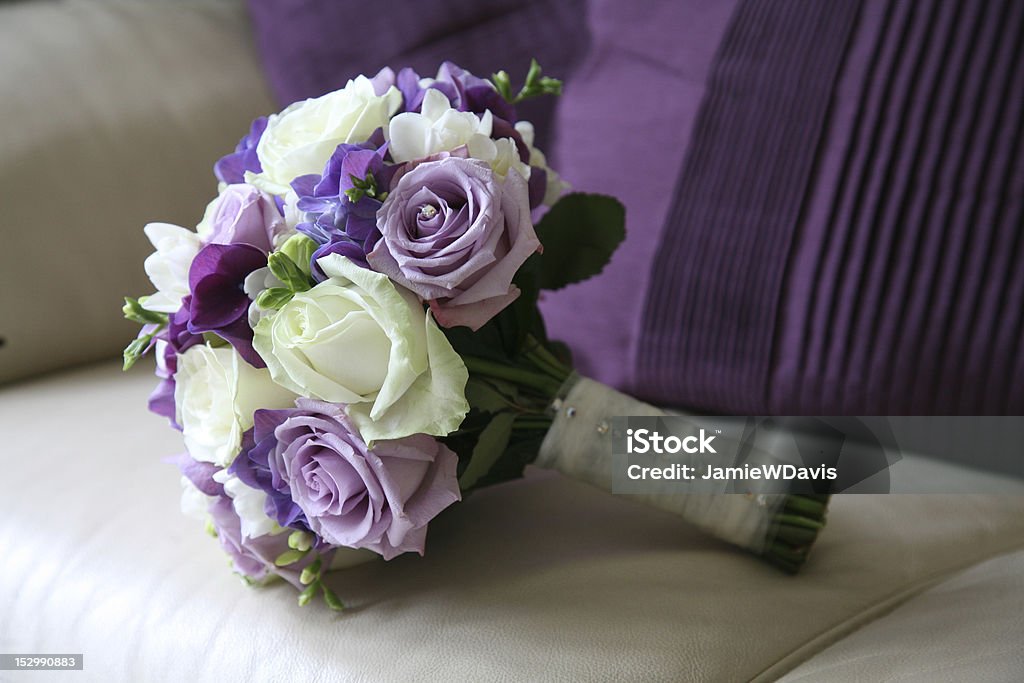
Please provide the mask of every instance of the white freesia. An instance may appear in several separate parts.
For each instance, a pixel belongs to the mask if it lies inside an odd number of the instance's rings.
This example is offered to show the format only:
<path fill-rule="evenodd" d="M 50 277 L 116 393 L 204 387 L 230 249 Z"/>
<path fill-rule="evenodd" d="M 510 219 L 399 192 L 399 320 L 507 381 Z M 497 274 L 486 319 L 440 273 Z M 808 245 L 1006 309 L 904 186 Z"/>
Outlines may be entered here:
<path fill-rule="evenodd" d="M 208 513 L 210 505 L 217 499 L 207 495 L 200 490 L 186 477 L 182 475 L 181 480 L 182 491 L 181 500 L 181 511 L 185 516 L 202 521 L 208 520 L 209 515 Z"/>
<path fill-rule="evenodd" d="M 510 171 L 515 171 L 527 181 L 530 177 L 530 166 L 521 161 L 515 142 L 510 138 L 503 138 L 494 140 L 476 134 L 467 144 L 467 150 L 471 158 L 482 160 L 489 164 L 494 172 L 504 179 Z"/>
<path fill-rule="evenodd" d="M 467 144 L 477 136 L 489 139 L 492 132 L 493 118 L 489 110 L 481 117 L 471 112 L 461 112 L 451 107 L 447 96 L 435 89 L 428 89 L 424 96 L 420 113 L 408 112 L 399 114 L 390 121 L 386 134 L 392 159 L 398 163 L 424 158 L 442 152 L 449 152 Z"/>
<path fill-rule="evenodd" d="M 180 308 L 183 297 L 189 294 L 188 273 L 194 259 L 202 246 L 200 238 L 197 234 L 180 226 L 164 223 L 150 223 L 143 228 L 146 235 L 156 250 L 144 261 L 144 270 L 157 290 L 155 294 L 143 298 L 141 302 L 146 309 L 157 312 L 174 313 Z"/>
<path fill-rule="evenodd" d="M 275 242 L 274 246 L 277 250 L 288 238 L 297 233 L 296 226 L 305 221 L 305 213 L 298 209 L 297 204 L 299 200 L 297 193 L 293 189 L 289 189 L 285 195 L 283 201 L 283 214 L 286 227 L 286 234 L 280 236 Z"/>
<path fill-rule="evenodd" d="M 549 206 L 553 205 L 564 193 L 571 189 L 571 185 L 560 178 L 559 174 L 552 169 L 547 163 L 546 157 L 543 152 L 534 146 L 535 132 L 533 124 L 528 121 L 520 121 L 515 124 L 515 129 L 520 135 L 529 150 L 529 160 L 530 166 L 544 169 L 546 173 L 546 189 L 543 204 Z"/>
<path fill-rule="evenodd" d="M 251 487 L 243 482 L 235 475 L 230 473 L 226 470 L 219 470 L 213 474 L 213 479 L 223 485 L 225 492 L 232 501 L 233 507 L 240 520 L 241 535 L 245 538 L 255 538 L 272 533 L 279 530 L 279 525 L 265 513 L 265 504 L 267 497 L 265 492 Z"/>
<path fill-rule="evenodd" d="M 256 152 L 263 170 L 258 175 L 246 171 L 245 180 L 268 193 L 281 196 L 288 192 L 291 181 L 302 175 L 322 173 L 325 164 L 339 144 L 363 142 L 378 128 L 387 126 L 389 119 L 401 105 L 402 97 L 398 89 L 391 85 L 383 95 L 376 95 L 372 81 L 364 76 L 359 76 L 341 89 L 316 98 L 294 103 L 279 113 L 269 117 L 266 129 L 257 145 Z"/>
<path fill-rule="evenodd" d="M 245 362 L 233 348 L 198 345 L 192 347 L 179 357 L 175 388 L 176 420 L 182 428 L 185 444 L 192 457 L 198 461 L 209 462 L 222 467 L 229 466 L 240 450 L 242 434 L 253 426 L 253 414 L 258 408 L 277 409 L 291 407 L 296 395 L 273 381 L 268 370 L 255 368 Z"/>
<path fill-rule="evenodd" d="M 247 317 L 250 328 L 255 328 L 259 321 L 268 314 L 274 312 L 270 309 L 265 309 L 256 304 L 256 300 L 261 293 L 267 289 L 286 286 L 273 274 L 268 267 L 262 267 L 249 274 L 243 282 L 243 290 L 252 302 L 249 307 Z"/>
<path fill-rule="evenodd" d="M 346 410 L 367 443 L 382 439 L 395 439 L 419 433 L 444 436 L 458 428 L 469 407 L 464 394 L 468 374 L 464 363 L 414 294 L 380 274 L 361 267 L 338 255 L 328 255 L 317 262 L 329 279 L 295 296 L 275 314 L 261 319 L 255 330 L 254 345 L 277 382 L 304 396 L 347 405 Z"/>

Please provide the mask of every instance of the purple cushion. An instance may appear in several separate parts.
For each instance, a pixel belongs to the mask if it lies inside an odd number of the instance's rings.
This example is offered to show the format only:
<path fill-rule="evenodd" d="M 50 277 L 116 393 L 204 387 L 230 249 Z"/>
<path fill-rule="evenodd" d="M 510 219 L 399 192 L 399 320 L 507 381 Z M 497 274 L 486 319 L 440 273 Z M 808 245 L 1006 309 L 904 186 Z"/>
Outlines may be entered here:
<path fill-rule="evenodd" d="M 567 78 L 586 49 L 590 37 L 585 27 L 585 0 L 396 0 L 379 6 L 351 0 L 247 0 L 258 46 L 272 89 L 282 105 L 338 89 L 357 74 L 371 75 L 387 65 L 397 70 L 409 65 L 425 76 L 433 76 L 443 61 L 452 61 L 478 75 L 487 76 L 501 68 L 508 71 L 516 84 L 524 77 L 531 58 L 536 58 L 549 74 Z M 538 145 L 548 144 L 549 121 L 556 102 L 553 98 L 537 98 L 518 107 L 519 115 L 536 124 Z"/>
<path fill-rule="evenodd" d="M 521 75 L 530 55 L 568 82 L 551 124 L 544 105 L 520 112 L 535 122 L 552 165 L 579 190 L 617 195 L 626 203 L 628 239 L 601 277 L 546 295 L 542 305 L 552 336 L 570 342 L 582 372 L 651 400 L 725 412 L 806 414 L 1019 413 L 1024 407 L 1024 155 L 1020 149 L 1024 60 L 1019 50 L 1022 3 L 866 0 L 805 3 L 794 0 L 661 0 L 638 5 L 628 0 L 472 2 L 408 3 L 386 13 L 367 13 L 355 2 L 249 0 L 263 56 L 281 103 L 335 89 L 356 73 L 409 64 L 428 74 L 447 58 L 483 75 L 503 66 Z M 361 16 L 359 30 L 347 30 L 349 16 Z"/>
<path fill-rule="evenodd" d="M 652 400 L 732 413 L 833 414 L 1018 414 L 1024 411 L 1024 140 L 1024 54 L 1019 50 L 1024 4 L 877 0 L 807 3 L 772 0 L 662 3 L 643 14 L 630 11 L 629 2 L 591 2 L 592 47 L 561 102 L 553 160 L 566 177 L 580 188 L 616 193 L 626 200 L 628 241 L 601 278 L 549 295 L 544 308 L 554 334 L 572 342 L 583 371 Z"/>

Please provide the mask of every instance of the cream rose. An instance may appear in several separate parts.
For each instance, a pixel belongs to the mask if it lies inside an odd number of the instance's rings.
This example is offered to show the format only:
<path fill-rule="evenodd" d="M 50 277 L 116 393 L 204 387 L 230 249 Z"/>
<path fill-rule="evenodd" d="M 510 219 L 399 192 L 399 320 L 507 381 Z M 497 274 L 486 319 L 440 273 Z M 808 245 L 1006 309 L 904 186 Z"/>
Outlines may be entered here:
<path fill-rule="evenodd" d="M 243 360 L 233 348 L 198 345 L 192 347 L 179 357 L 175 385 L 176 421 L 181 425 L 186 447 L 196 461 L 209 462 L 221 467 L 229 466 L 240 450 L 242 434 L 253 426 L 253 414 L 258 408 L 278 409 L 292 406 L 296 395 L 274 382 L 267 370 L 254 368 Z"/>
<path fill-rule="evenodd" d="M 278 114 L 270 116 L 266 128 L 255 149 L 262 168 L 261 174 L 246 173 L 246 181 L 271 194 L 282 196 L 288 192 L 292 180 L 302 175 L 322 173 L 326 162 L 339 144 L 365 141 L 377 128 L 387 127 L 389 119 L 401 105 L 402 97 L 398 89 L 391 85 L 383 95 L 376 95 L 372 81 L 364 76 L 359 76 L 341 89 L 316 98 L 294 103 Z"/>
<path fill-rule="evenodd" d="M 317 261 L 328 278 L 307 292 L 299 293 L 276 313 L 261 319 L 255 330 L 254 344 L 276 382 L 303 396 L 346 405 L 349 416 L 367 444 L 380 439 L 396 439 L 419 433 L 442 436 L 457 429 L 469 408 L 463 391 L 469 375 L 460 357 L 412 292 L 395 285 L 387 276 L 359 267 L 340 255 L 329 255 Z"/>

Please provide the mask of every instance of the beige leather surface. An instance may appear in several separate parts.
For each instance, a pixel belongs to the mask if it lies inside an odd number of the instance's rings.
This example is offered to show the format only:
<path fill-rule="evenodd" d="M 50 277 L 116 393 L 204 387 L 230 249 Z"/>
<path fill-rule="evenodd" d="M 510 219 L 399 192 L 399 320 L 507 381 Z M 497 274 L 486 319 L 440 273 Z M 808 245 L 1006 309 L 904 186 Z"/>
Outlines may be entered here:
<path fill-rule="evenodd" d="M 932 588 L 815 656 L 782 679 L 785 683 L 896 681 L 908 683 L 1010 682 L 1024 680 L 1024 552 L 1016 552 L 987 561 Z"/>
<path fill-rule="evenodd" d="M 1024 546 L 1024 497 L 1008 495 L 840 496 L 810 564 L 800 577 L 786 576 L 750 557 L 685 528 L 674 518 L 544 472 L 485 491 L 450 509 L 431 525 L 426 558 L 409 557 L 357 567 L 334 575 L 331 584 L 352 608 L 339 616 L 317 605 L 299 609 L 290 586 L 249 589 L 230 573 L 216 542 L 178 511 L 179 476 L 158 459 L 181 448 L 178 435 L 144 410 L 145 398 L 153 382 L 144 368 L 123 377 L 112 363 L 0 389 L 0 550 L 0 652 L 82 652 L 87 670 L 57 678 L 76 681 L 393 680 L 665 680 L 725 681 L 776 678 L 853 630 L 958 569 Z M 52 680 L 28 674 L 9 680 Z"/>
<path fill-rule="evenodd" d="M 249 30 L 241 1 L 116 2 L 112 0 L 37 1 L 0 4 L 0 223 L 0 339 L 0 382 L 86 361 L 117 356 L 136 331 L 120 317 L 120 298 L 152 292 L 141 263 L 151 249 L 141 230 L 146 222 L 158 220 L 194 226 L 217 191 L 211 165 L 219 156 L 232 150 L 253 117 L 274 110 L 249 41 Z"/>

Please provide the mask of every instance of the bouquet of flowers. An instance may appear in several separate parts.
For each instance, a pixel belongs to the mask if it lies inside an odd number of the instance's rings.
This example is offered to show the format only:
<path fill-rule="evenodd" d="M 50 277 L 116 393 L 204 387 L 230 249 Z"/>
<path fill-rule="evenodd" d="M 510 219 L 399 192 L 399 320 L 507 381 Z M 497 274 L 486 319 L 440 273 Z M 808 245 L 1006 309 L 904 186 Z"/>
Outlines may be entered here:
<path fill-rule="evenodd" d="M 215 163 L 219 192 L 194 230 L 157 222 L 144 229 L 156 250 L 144 264 L 157 292 L 125 303 L 125 315 L 143 328 L 125 351 L 125 369 L 152 350 L 160 380 L 149 407 L 181 431 L 187 452 L 175 459 L 183 475 L 183 510 L 205 520 L 231 558 L 235 571 L 254 584 L 281 577 L 297 586 L 301 605 L 319 593 L 333 609 L 343 604 L 321 579 L 327 570 L 378 556 L 388 559 L 409 551 L 423 553 L 429 521 L 474 488 L 521 476 L 525 466 L 534 462 L 608 488 L 607 418 L 662 412 L 574 374 L 567 347 L 547 338 L 537 304 L 539 294 L 598 274 L 624 236 L 624 207 L 611 197 L 570 192 L 535 144 L 532 124 L 517 118 L 515 106 L 525 98 L 560 94 L 561 82 L 544 76 L 535 61 L 518 91 L 504 71 L 483 80 L 448 62 L 432 78 L 422 78 L 410 69 L 356 78 L 339 90 L 256 120 L 235 150 Z M 647 501 L 795 570 L 823 523 L 825 500 L 819 496 L 651 496 Z"/>

